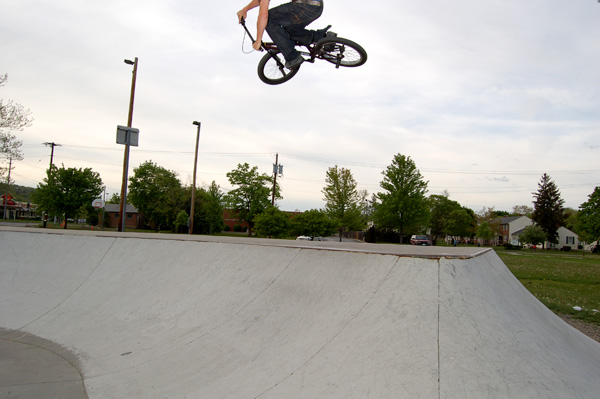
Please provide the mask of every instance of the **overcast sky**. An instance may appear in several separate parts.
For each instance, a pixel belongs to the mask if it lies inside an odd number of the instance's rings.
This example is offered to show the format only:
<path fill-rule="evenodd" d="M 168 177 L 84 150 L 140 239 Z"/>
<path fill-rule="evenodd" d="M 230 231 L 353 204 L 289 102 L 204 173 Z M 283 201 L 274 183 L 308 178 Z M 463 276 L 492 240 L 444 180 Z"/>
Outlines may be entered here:
<path fill-rule="evenodd" d="M 32 126 L 16 134 L 23 142 L 24 160 L 17 162 L 12 176 L 19 185 L 34 187 L 43 179 L 50 160 L 50 149 L 41 143 L 55 141 L 54 164 L 69 167 L 89 167 L 100 173 L 109 195 L 120 191 L 124 146 L 115 143 L 116 126 L 127 124 L 132 67 L 122 61 L 139 57 L 133 126 L 140 130 L 140 145 L 131 149 L 129 173 L 147 159 L 177 173 L 183 184 L 192 184 L 196 131 L 195 120 L 202 121 L 197 186 L 219 183 L 224 192 L 231 188 L 225 174 L 245 162 L 270 175 L 276 152 L 284 169 L 280 182 L 284 199 L 277 204 L 284 210 L 322 208 L 326 169 L 337 164 L 351 170 L 360 188 L 377 193 L 384 169 L 398 153 L 411 157 L 429 184 L 429 195 L 449 191 L 450 198 L 479 212 L 484 206 L 509 211 L 516 205 L 530 205 L 542 174 L 547 172 L 557 184 L 567 207 L 578 208 L 600 183 L 600 4 L 594 0 L 435 0 L 327 1 L 322 17 L 311 25 L 318 29 L 330 24 L 338 35 L 359 42 L 370 55 L 366 64 L 358 68 L 335 68 L 328 63 L 304 64 L 295 78 L 280 86 L 269 86 L 260 81 L 255 70 L 262 53 L 253 52 L 235 14 L 248 1 L 164 0 L 20 0 L 3 2 L 0 15 L 0 73 L 8 73 L 8 83 L 0 89 L 0 98 L 25 105 L 35 119 Z M 255 30 L 256 10 L 249 13 L 249 25 Z"/>

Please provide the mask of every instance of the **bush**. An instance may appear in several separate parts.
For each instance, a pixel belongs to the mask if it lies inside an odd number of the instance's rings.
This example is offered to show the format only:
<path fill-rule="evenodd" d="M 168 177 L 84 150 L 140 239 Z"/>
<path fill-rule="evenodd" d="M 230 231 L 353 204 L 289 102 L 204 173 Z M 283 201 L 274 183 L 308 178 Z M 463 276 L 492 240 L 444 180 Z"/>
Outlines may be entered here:
<path fill-rule="evenodd" d="M 510 250 L 518 250 L 522 249 L 522 247 L 517 245 L 514 245 L 510 243 L 504 243 L 503 246 L 505 249 Z"/>
<path fill-rule="evenodd" d="M 571 250 L 571 246 L 563 246 L 561 249 L 561 251 L 568 252 L 572 251 Z"/>
<path fill-rule="evenodd" d="M 233 228 L 234 232 L 241 232 L 242 230 L 242 226 L 239 224 L 235 224 Z"/>

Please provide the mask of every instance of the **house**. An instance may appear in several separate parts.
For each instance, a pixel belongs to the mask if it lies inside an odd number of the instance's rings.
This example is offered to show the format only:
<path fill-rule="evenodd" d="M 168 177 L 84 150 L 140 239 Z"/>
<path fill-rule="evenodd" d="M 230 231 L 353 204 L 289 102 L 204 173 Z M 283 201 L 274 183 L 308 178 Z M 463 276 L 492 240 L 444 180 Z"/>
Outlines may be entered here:
<path fill-rule="evenodd" d="M 223 209 L 223 218 L 226 230 L 229 231 L 235 231 L 237 230 L 246 232 L 249 226 L 247 222 L 240 222 L 234 210 L 228 209 Z"/>
<path fill-rule="evenodd" d="M 16 201 L 14 197 L 10 193 L 6 193 L 0 197 L 0 215 L 7 219 L 33 219 L 37 218 L 36 212 L 37 208 L 36 205 L 28 203 Z"/>
<path fill-rule="evenodd" d="M 497 246 L 507 242 L 516 245 L 521 245 L 519 238 L 519 236 L 526 227 L 533 225 L 533 221 L 529 217 L 523 216 L 518 216 L 514 217 L 506 217 L 495 219 L 494 222 L 499 224 L 499 234 L 496 241 Z M 546 248 L 562 249 L 569 246 L 572 249 L 578 249 L 579 245 L 578 235 L 566 228 L 561 226 L 558 230 L 558 234 L 559 240 L 558 244 L 551 244 L 550 242 L 546 242 L 544 246 Z"/>
<path fill-rule="evenodd" d="M 142 218 L 137 209 L 133 205 L 127 204 L 125 209 L 126 215 L 125 224 L 125 228 L 130 228 L 137 229 L 142 227 Z M 106 221 L 105 226 L 110 227 L 117 228 L 119 223 L 119 218 L 120 204 L 105 204 L 105 215 Z"/>
<path fill-rule="evenodd" d="M 555 247 L 559 249 L 564 249 L 565 247 L 569 247 L 572 249 L 578 249 L 580 244 L 579 242 L 578 235 L 566 228 L 561 226 L 558 230 L 559 242 Z M 549 247 L 548 242 L 546 247 Z"/>
<path fill-rule="evenodd" d="M 498 226 L 498 234 L 495 240 L 496 245 L 501 245 L 505 243 L 511 243 L 514 245 L 518 245 L 517 243 L 513 242 L 512 235 L 517 231 L 523 230 L 524 228 L 533 224 L 532 220 L 526 216 L 516 216 L 512 217 L 505 217 L 494 219 L 491 224 Z"/>

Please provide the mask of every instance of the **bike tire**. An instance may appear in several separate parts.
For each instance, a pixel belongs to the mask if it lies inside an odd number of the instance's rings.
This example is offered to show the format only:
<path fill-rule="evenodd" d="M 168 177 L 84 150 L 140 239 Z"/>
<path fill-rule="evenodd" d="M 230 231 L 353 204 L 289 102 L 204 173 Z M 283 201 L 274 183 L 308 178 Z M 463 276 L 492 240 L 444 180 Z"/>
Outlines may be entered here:
<path fill-rule="evenodd" d="M 367 52 L 358 44 L 350 40 L 338 37 L 327 37 L 320 40 L 315 46 L 315 51 L 317 57 L 325 60 L 338 66 L 351 67 L 355 67 L 363 65 L 367 60 Z"/>
<path fill-rule="evenodd" d="M 280 50 L 270 50 L 269 53 L 265 54 L 258 64 L 257 72 L 260 79 L 265 83 L 272 85 L 276 85 L 289 81 L 299 70 L 300 66 L 290 69 L 280 66 L 280 63 L 285 65 L 285 59 L 280 54 Z M 276 61 L 275 56 L 281 62 L 279 63 Z"/>

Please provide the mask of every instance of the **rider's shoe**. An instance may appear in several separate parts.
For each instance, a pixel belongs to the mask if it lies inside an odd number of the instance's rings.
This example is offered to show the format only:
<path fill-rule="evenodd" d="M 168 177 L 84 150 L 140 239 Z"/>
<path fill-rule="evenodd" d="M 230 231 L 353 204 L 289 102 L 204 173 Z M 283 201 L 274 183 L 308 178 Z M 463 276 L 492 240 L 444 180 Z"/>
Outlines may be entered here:
<path fill-rule="evenodd" d="M 295 68 L 299 66 L 305 61 L 303 57 L 300 55 L 298 55 L 298 57 L 291 61 L 285 63 L 285 67 L 289 69 L 291 69 Z"/>
<path fill-rule="evenodd" d="M 313 42 L 317 42 L 322 39 L 326 37 L 337 37 L 337 34 L 333 32 L 328 32 L 332 25 L 328 25 L 327 27 L 323 29 L 317 30 L 315 36 L 314 34 Z"/>

